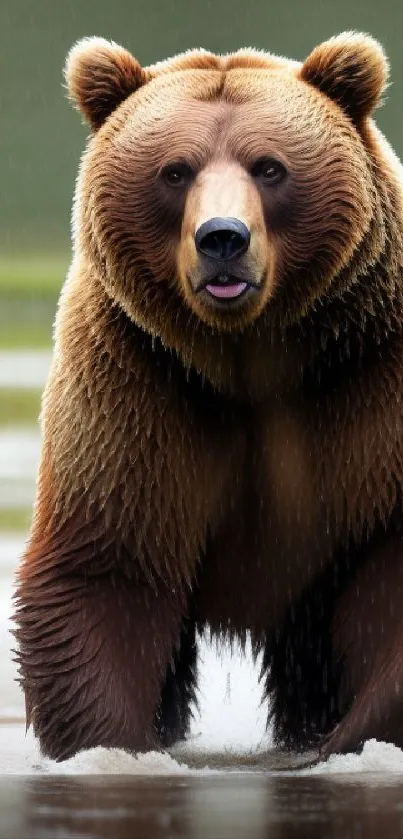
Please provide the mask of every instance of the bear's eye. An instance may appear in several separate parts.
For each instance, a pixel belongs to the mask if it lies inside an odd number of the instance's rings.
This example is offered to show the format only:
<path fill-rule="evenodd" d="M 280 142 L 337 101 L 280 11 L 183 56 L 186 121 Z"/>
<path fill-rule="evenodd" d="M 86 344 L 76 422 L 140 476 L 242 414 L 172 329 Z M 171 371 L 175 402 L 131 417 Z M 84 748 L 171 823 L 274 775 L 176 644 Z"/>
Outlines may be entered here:
<path fill-rule="evenodd" d="M 272 158 L 264 158 L 259 160 L 252 166 L 251 171 L 252 176 L 259 179 L 265 183 L 270 184 L 276 184 L 285 178 L 287 172 L 282 163 Z"/>
<path fill-rule="evenodd" d="M 188 164 L 179 162 L 166 166 L 162 171 L 162 177 L 166 184 L 171 187 L 183 187 L 187 185 L 192 178 L 194 172 Z"/>

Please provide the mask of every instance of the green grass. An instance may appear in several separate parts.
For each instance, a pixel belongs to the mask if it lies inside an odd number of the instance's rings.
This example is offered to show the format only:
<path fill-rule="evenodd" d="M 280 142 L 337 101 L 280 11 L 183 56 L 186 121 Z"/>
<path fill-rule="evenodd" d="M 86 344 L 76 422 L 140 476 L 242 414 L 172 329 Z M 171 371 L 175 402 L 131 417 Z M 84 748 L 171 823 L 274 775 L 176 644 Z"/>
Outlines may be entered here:
<path fill-rule="evenodd" d="M 47 321 L 45 323 L 31 324 L 21 324 L 17 327 L 7 326 L 1 325 L 0 338 L 0 350 L 37 349 L 49 349 L 52 345 L 52 323 Z"/>
<path fill-rule="evenodd" d="M 70 256 L 48 256 L 40 257 L 32 256 L 0 257 L 0 295 L 31 294 L 50 297 L 57 297 L 67 272 Z"/>
<path fill-rule="evenodd" d="M 10 349 L 27 348 L 38 349 L 50 347 L 52 342 L 52 330 L 59 294 L 68 268 L 69 258 L 60 256 L 38 257 L 0 257 L 0 349 Z"/>
<path fill-rule="evenodd" d="M 13 258 L 0 257 L 0 349 L 37 349 L 50 347 L 52 342 L 52 329 L 58 298 L 68 267 L 69 257 L 57 256 L 31 257 L 24 256 Z M 36 426 L 40 409 L 41 391 L 36 389 L 24 389 L 0 388 L 0 427 Z M 15 532 L 23 534 L 28 532 L 32 515 L 32 508 L 14 508 L 2 507 L 0 511 L 0 533 Z"/>
<path fill-rule="evenodd" d="M 57 296 L 46 300 L 32 300 L 21 295 L 10 296 L 0 294 L 0 349 L 20 349 L 24 348 L 39 349 L 50 347 L 52 343 L 52 332 L 57 303 Z"/>
<path fill-rule="evenodd" d="M 37 424 L 40 408 L 41 394 L 42 390 L 32 389 L 24 389 L 0 388 L 0 426 L 14 426 L 22 425 L 24 426 Z"/>
<path fill-rule="evenodd" d="M 27 509 L 9 508 L 0 508 L 0 533 L 13 532 L 26 533 L 29 528 L 32 516 L 32 508 Z"/>

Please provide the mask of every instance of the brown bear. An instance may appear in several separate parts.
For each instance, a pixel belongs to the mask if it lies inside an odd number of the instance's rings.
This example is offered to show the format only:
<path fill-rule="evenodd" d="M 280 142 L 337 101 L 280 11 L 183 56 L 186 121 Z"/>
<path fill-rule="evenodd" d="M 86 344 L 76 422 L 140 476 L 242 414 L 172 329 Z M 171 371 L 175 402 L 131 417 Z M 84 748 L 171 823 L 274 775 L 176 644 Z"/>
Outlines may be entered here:
<path fill-rule="evenodd" d="M 69 94 L 93 129 L 79 174 L 74 211 L 74 257 L 57 313 L 54 357 L 42 407 L 43 446 L 33 524 L 18 579 L 16 632 L 27 713 L 44 753 L 61 760 L 96 744 L 135 751 L 169 745 L 186 735 L 196 690 L 196 632 L 203 629 L 243 639 L 250 630 L 255 651 L 263 651 L 263 676 L 277 743 L 290 748 L 318 747 L 322 754 L 358 748 L 367 737 L 382 738 L 403 746 L 403 422 L 403 179 L 399 163 L 370 118 L 386 85 L 387 62 L 380 46 L 364 34 L 347 33 L 321 44 L 302 64 L 249 49 L 221 57 L 197 49 L 145 69 L 123 48 L 100 39 L 84 39 L 70 53 L 66 70 Z"/>

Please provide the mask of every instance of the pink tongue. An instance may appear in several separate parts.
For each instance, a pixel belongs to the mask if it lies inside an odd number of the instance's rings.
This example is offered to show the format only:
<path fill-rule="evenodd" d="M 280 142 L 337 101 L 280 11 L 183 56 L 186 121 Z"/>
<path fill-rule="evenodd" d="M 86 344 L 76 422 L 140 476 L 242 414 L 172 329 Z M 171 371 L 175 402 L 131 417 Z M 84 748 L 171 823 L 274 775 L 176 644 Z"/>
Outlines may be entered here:
<path fill-rule="evenodd" d="M 244 282 L 240 282 L 233 284 L 225 285 L 221 285 L 207 284 L 206 288 L 209 293 L 215 297 L 220 298 L 226 298 L 228 299 L 235 298 L 241 294 L 245 289 L 248 283 Z"/>

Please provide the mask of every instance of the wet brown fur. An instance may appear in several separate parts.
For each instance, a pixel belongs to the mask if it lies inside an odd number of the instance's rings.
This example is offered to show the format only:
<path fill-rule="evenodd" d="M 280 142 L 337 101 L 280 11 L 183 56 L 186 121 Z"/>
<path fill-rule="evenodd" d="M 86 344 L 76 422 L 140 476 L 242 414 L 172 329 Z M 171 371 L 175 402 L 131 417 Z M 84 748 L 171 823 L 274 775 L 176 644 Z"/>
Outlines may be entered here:
<path fill-rule="evenodd" d="M 403 745 L 401 580 L 403 329 L 403 194 L 400 167 L 369 119 L 386 83 L 386 63 L 380 48 L 367 37 L 347 34 L 318 47 L 303 65 L 248 50 L 224 58 L 196 50 L 145 70 L 124 50 L 99 40 L 83 42 L 71 55 L 67 75 L 71 95 L 94 129 L 81 167 L 75 210 L 75 255 L 57 316 L 54 359 L 43 402 L 43 448 L 31 536 L 19 573 L 16 635 L 28 716 L 45 752 L 60 760 L 97 744 L 136 750 L 171 743 L 186 733 L 196 686 L 195 627 L 243 637 L 250 629 L 256 650 L 263 649 L 277 740 L 295 748 L 319 743 L 324 753 L 355 748 L 372 735 Z M 254 233 L 244 269 L 260 280 L 259 292 L 235 312 L 209 309 L 194 296 L 186 278 L 199 269 L 192 236 L 204 213 L 217 202 L 242 214 Z M 269 196 L 248 175 L 253 160 L 265 153 L 282 158 L 294 177 Z M 163 165 L 185 155 L 199 173 L 185 197 L 165 191 L 158 178 Z"/>

